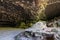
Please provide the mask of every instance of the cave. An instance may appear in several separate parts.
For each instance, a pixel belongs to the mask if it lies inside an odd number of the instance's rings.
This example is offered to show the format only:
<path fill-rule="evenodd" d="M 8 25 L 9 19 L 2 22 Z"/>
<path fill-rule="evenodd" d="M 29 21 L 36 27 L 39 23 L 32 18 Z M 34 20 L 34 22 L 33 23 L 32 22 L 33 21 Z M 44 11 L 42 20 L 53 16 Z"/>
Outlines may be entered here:
<path fill-rule="evenodd" d="M 56 3 L 55 3 L 48 5 L 47 6 L 45 9 L 46 19 L 48 20 L 52 19 L 56 17 L 59 17 L 60 15 L 60 3 L 58 2 Z"/>

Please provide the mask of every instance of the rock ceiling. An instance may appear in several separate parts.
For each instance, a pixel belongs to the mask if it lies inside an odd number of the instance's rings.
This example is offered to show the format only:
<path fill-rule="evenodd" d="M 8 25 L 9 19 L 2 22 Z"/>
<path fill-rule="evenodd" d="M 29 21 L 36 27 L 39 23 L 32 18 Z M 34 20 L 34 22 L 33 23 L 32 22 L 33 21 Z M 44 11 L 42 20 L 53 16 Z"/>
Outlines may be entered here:
<path fill-rule="evenodd" d="M 56 1 L 50 1 L 50 3 L 46 6 L 45 11 L 46 16 L 48 19 L 52 19 L 52 18 L 60 16 L 60 1 L 58 0 L 54 0 Z"/>

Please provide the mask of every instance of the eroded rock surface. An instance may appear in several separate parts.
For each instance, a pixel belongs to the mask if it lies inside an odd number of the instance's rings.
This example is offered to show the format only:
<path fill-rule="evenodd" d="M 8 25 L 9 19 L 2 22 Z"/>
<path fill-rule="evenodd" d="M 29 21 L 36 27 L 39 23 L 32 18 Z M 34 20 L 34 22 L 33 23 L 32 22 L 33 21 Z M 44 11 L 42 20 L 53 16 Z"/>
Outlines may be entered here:
<path fill-rule="evenodd" d="M 44 22 L 38 22 L 32 26 L 32 27 L 27 29 L 19 34 L 15 37 L 15 40 L 60 40 L 60 28 L 54 27 L 50 27 L 50 28 L 46 26 L 46 22 L 42 21 Z M 39 26 L 38 27 L 38 25 L 39 25 Z M 44 28 L 44 26 L 45 26 L 45 27 Z"/>
<path fill-rule="evenodd" d="M 52 28 L 46 28 L 46 32 L 45 30 L 39 30 L 42 32 L 35 31 L 37 32 L 32 32 L 36 30 L 28 31 L 29 30 L 22 32 L 15 37 L 15 40 L 60 40 L 60 36 L 58 35 L 60 35 L 60 31 L 56 29 Z M 49 30 L 49 31 L 48 32 L 48 30 Z"/>

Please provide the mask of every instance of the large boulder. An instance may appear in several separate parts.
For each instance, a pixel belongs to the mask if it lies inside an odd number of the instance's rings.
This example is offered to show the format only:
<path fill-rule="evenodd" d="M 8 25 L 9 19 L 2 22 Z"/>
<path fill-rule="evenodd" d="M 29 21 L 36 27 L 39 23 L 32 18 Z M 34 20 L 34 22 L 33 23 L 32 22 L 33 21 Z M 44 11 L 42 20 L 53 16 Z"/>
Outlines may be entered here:
<path fill-rule="evenodd" d="M 55 18 L 56 17 L 60 16 L 60 2 L 56 2 L 58 3 L 54 3 L 46 6 L 48 7 L 45 8 L 45 13 L 48 20 L 51 19 Z"/>

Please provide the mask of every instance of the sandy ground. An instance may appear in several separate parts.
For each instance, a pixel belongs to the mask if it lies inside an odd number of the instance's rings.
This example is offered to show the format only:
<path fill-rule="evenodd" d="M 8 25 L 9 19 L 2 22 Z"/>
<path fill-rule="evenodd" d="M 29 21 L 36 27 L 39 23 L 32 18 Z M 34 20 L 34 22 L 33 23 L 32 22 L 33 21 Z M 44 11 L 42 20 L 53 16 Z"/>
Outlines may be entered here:
<path fill-rule="evenodd" d="M 23 32 L 23 29 L 15 28 L 8 28 L 10 27 L 6 28 L 1 28 L 0 26 L 0 40 L 14 40 L 14 37 L 20 33 L 22 30 Z"/>

